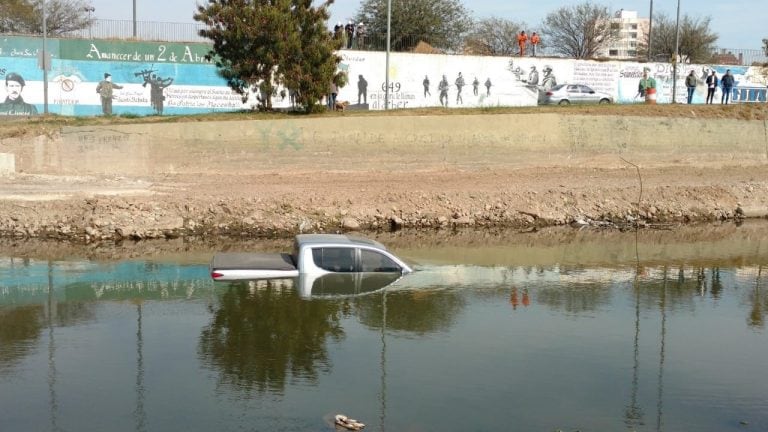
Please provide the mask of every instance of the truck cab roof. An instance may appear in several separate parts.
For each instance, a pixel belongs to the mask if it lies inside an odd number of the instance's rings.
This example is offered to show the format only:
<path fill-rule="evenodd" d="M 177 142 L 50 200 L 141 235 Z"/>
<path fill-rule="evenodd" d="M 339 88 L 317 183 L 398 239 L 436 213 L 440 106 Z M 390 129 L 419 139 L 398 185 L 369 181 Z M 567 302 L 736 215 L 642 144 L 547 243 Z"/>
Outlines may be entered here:
<path fill-rule="evenodd" d="M 383 250 L 387 250 L 384 245 L 376 241 L 361 237 L 343 234 L 301 234 L 296 236 L 296 244 L 299 248 L 305 245 L 328 244 L 348 245 L 367 246 L 371 246 Z"/>

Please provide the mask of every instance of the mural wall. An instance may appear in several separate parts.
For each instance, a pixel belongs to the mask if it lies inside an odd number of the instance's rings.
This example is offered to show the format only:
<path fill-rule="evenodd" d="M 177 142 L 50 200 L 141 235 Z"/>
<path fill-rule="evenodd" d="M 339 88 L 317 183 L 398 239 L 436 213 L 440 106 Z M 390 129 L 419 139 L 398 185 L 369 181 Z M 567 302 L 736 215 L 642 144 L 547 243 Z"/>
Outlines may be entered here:
<path fill-rule="evenodd" d="M 253 94 L 245 104 L 240 96 L 229 89 L 212 64 L 203 58 L 210 48 L 205 44 L 158 43 L 94 40 L 48 39 L 47 50 L 52 59 L 48 79 L 49 112 L 62 115 L 79 116 L 101 115 L 105 113 L 142 115 L 185 114 L 252 109 L 256 100 Z M 572 83 L 585 84 L 597 91 L 609 94 L 619 103 L 639 103 L 638 82 L 646 66 L 657 81 L 659 103 L 670 103 L 672 99 L 672 66 L 667 63 L 607 62 L 554 59 L 434 55 L 429 54 L 392 53 L 390 57 L 390 108 L 449 107 L 536 106 L 546 91 L 558 84 Z M 0 79 L 2 83 L 0 115 L 32 115 L 43 112 L 43 75 L 38 57 L 42 49 L 42 38 L 6 37 L 0 40 Z M 348 102 L 352 109 L 384 110 L 386 57 L 384 52 L 343 51 L 341 69 L 349 75 L 349 84 L 340 90 L 337 100 Z M 678 103 L 686 100 L 685 76 L 693 69 L 698 83 L 692 103 L 704 103 L 707 91 L 704 78 L 714 69 L 721 77 L 729 68 L 737 81 L 732 96 L 733 102 L 766 103 L 766 71 L 759 67 L 706 65 L 680 65 L 676 82 Z M 291 89 L 278 88 L 272 96 L 273 107 L 289 109 L 291 105 Z M 719 88 L 714 98 L 718 103 L 722 92 Z"/>

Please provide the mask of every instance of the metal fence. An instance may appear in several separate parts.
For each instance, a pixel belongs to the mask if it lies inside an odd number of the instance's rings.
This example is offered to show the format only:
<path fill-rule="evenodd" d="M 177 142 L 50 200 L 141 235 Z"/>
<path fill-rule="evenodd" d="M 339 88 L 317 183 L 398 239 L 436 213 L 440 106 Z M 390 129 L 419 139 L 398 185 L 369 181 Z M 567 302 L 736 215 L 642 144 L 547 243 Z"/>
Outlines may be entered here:
<path fill-rule="evenodd" d="M 204 24 L 142 21 L 94 19 L 89 27 L 58 36 L 68 38 L 130 40 L 176 42 L 196 42 L 205 43 L 210 41 L 199 36 L 199 31 L 206 28 Z M 712 63 L 741 65 L 768 64 L 766 53 L 759 49 L 733 49 L 717 48 L 713 53 Z M 391 39 L 390 49 L 395 52 L 409 52 L 455 54 L 471 54 L 462 50 L 447 51 L 433 47 L 428 40 L 412 36 Z M 347 40 L 345 35 L 341 35 L 345 49 L 380 51 L 386 51 L 386 34 L 365 34 L 361 36 L 356 35 L 351 40 Z M 537 48 L 537 56 L 546 57 L 566 57 L 545 45 Z M 605 59 L 628 60 L 646 60 L 628 55 L 613 57 L 606 54 Z M 473 53 L 484 54 L 513 56 L 518 54 L 516 46 L 506 52 L 498 53 Z M 637 48 L 628 46 L 624 49 L 620 47 L 616 50 L 621 53 L 635 53 Z M 669 61 L 669 59 L 658 57 L 656 61 Z M 532 55 L 529 45 L 528 55 Z"/>

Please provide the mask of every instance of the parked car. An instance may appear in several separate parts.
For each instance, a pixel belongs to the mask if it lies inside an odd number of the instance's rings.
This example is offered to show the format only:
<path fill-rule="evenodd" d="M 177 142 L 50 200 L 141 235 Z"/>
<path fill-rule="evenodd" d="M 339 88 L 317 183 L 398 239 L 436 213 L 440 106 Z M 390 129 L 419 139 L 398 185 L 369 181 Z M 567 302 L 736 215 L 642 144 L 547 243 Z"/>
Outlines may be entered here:
<path fill-rule="evenodd" d="M 613 99 L 611 95 L 593 90 L 588 86 L 580 84 L 562 84 L 553 87 L 548 91 L 543 94 L 541 104 L 556 104 L 561 105 L 578 104 L 597 103 L 602 104 L 613 103 Z"/>

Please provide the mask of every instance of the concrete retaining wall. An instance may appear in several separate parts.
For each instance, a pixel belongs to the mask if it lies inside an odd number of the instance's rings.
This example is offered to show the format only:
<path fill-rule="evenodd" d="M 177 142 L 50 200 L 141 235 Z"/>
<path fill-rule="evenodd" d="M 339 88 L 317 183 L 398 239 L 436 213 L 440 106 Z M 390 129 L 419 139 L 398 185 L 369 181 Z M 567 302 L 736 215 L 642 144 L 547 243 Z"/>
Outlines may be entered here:
<path fill-rule="evenodd" d="M 11 174 L 15 172 L 15 155 L 10 153 L 0 153 L 0 176 Z"/>
<path fill-rule="evenodd" d="M 662 165 L 723 163 L 744 164 L 768 162 L 768 135 L 764 121 L 756 121 L 544 114 L 488 114 L 482 115 L 399 116 L 375 116 L 208 122 L 155 123 L 64 128 L 58 136 L 1 140 L 0 151 L 14 155 L 16 172 L 77 175 L 90 174 L 147 175 L 167 173 L 240 173 L 277 172 L 286 167 L 296 170 L 352 170 L 363 169 L 400 170 L 451 167 L 470 169 L 504 166 L 564 166 L 589 165 L 591 161 L 624 165 L 620 158 L 644 165 Z"/>

